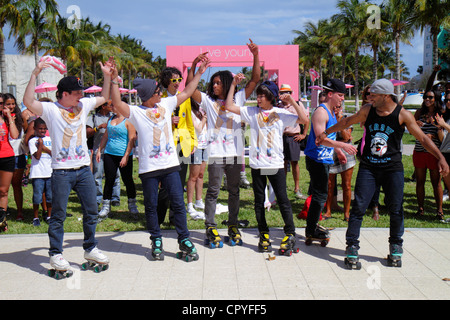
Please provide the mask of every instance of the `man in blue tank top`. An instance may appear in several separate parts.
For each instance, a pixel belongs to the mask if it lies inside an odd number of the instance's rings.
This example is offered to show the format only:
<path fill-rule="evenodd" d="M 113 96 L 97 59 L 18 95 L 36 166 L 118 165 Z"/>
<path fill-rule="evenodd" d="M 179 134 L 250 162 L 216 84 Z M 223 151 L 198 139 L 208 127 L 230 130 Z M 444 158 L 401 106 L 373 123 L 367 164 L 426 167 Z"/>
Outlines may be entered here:
<path fill-rule="evenodd" d="M 343 100 L 346 89 L 344 83 L 338 79 L 330 79 L 324 88 L 325 100 L 313 113 L 311 117 L 311 128 L 306 147 L 304 152 L 305 154 L 306 167 L 310 175 L 310 186 L 309 191 L 312 196 L 307 218 L 306 235 L 307 239 L 329 239 L 329 234 L 321 228 L 316 227 L 321 213 L 327 198 L 329 169 L 330 165 L 334 163 L 333 158 L 334 151 L 342 154 L 341 148 L 350 154 L 356 154 L 356 148 L 349 144 L 336 141 L 336 133 L 331 134 L 321 141 L 320 145 L 315 144 L 316 137 L 333 125 L 337 122 L 335 115 L 334 109 L 340 106 Z M 340 157 L 344 163 L 346 160 L 346 156 Z"/>
<path fill-rule="evenodd" d="M 316 140 L 317 145 L 331 133 L 340 131 L 356 123 L 364 123 L 367 132 L 359 169 L 354 190 L 355 198 L 350 215 L 346 238 L 347 245 L 345 263 L 350 268 L 361 268 L 358 256 L 360 230 L 362 223 L 363 217 L 375 191 L 381 185 L 385 194 L 385 202 L 390 214 L 390 230 L 388 264 L 394 266 L 401 267 L 401 262 L 404 227 L 403 206 L 404 173 L 403 169 L 401 150 L 401 141 L 405 126 L 412 135 L 434 156 L 438 159 L 439 170 L 444 177 L 448 174 L 449 168 L 444 157 L 434 143 L 418 126 L 412 114 L 397 103 L 397 99 L 394 93 L 394 87 L 388 79 L 379 79 L 370 86 L 370 104 L 365 105 L 355 114 L 344 119 L 319 135 Z"/>

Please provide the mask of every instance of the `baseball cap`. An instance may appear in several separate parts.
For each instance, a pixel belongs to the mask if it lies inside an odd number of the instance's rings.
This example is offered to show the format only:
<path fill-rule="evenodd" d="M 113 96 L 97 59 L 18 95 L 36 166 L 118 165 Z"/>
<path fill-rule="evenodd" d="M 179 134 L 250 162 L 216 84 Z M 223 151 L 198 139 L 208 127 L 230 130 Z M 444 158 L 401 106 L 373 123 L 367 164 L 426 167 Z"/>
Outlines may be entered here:
<path fill-rule="evenodd" d="M 279 97 L 278 96 L 278 93 L 279 91 L 278 87 L 274 82 L 270 81 L 264 81 L 261 85 L 261 86 L 265 86 L 270 90 L 274 97 L 275 98 Z"/>
<path fill-rule="evenodd" d="M 60 92 L 67 92 L 71 91 L 84 90 L 84 88 L 79 78 L 74 76 L 69 76 L 62 78 L 59 82 L 56 89 Z"/>
<path fill-rule="evenodd" d="M 378 94 L 391 95 L 395 96 L 393 83 L 390 80 L 386 79 L 377 79 L 370 87 L 370 92 L 374 94 Z"/>
<path fill-rule="evenodd" d="M 322 85 L 322 87 L 328 90 L 335 92 L 342 93 L 346 93 L 346 89 L 345 84 L 344 82 L 338 79 L 330 79 L 327 83 L 326 85 Z"/>
<path fill-rule="evenodd" d="M 290 85 L 288 84 L 282 84 L 280 89 L 279 91 L 280 93 L 285 92 L 291 92 L 294 90 L 292 90 Z"/>

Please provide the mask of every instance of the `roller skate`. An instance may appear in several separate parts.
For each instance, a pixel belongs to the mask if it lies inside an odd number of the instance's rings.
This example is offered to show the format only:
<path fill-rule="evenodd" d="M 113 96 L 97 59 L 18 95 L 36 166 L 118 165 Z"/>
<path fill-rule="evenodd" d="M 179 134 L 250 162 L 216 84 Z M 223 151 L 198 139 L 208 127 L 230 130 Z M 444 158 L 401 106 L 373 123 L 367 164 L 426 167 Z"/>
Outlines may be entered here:
<path fill-rule="evenodd" d="M 240 172 L 240 187 L 243 188 L 247 189 L 250 188 L 251 185 L 246 176 L 246 175 L 245 171 L 241 171 L 243 172 Z"/>
<path fill-rule="evenodd" d="M 260 237 L 258 245 L 258 251 L 261 252 L 270 252 L 272 251 L 271 244 L 268 232 L 260 232 Z"/>
<path fill-rule="evenodd" d="M 225 237 L 225 242 L 228 243 L 232 246 L 233 246 L 237 245 L 242 246 L 243 243 L 241 235 L 236 225 L 231 225 L 229 226 L 228 227 L 228 236 Z"/>
<path fill-rule="evenodd" d="M 222 248 L 223 246 L 223 242 L 218 233 L 217 229 L 214 227 L 208 227 L 206 231 L 206 234 L 205 245 L 209 246 L 211 249 L 218 248 Z"/>
<path fill-rule="evenodd" d="M 389 255 L 387 256 L 387 260 L 388 266 L 397 267 L 401 267 L 402 265 L 402 258 L 403 250 L 401 245 L 395 244 L 390 244 L 389 249 Z"/>
<path fill-rule="evenodd" d="M 49 269 L 48 271 L 48 275 L 58 280 L 61 279 L 70 277 L 73 275 L 73 271 L 70 268 L 70 264 L 63 258 L 62 254 L 58 254 L 50 257 L 50 264 L 53 269 Z"/>
<path fill-rule="evenodd" d="M 160 154 L 160 150 L 161 150 L 160 146 L 153 146 L 153 148 L 149 155 L 149 158 L 154 158 L 152 157 L 158 158 L 158 157 Z"/>
<path fill-rule="evenodd" d="M 84 258 L 88 261 L 82 264 L 82 269 L 85 270 L 90 269 L 94 270 L 94 272 L 98 273 L 102 271 L 108 270 L 109 266 L 109 261 L 108 257 L 101 252 L 96 246 L 95 248 L 90 251 L 85 251 L 84 256 Z"/>
<path fill-rule="evenodd" d="M 347 246 L 346 251 L 346 257 L 344 260 L 345 264 L 348 269 L 353 269 L 360 270 L 361 268 L 361 262 L 359 262 L 358 249 L 358 247 L 354 245 L 350 246 Z"/>
<path fill-rule="evenodd" d="M 67 148 L 61 148 L 61 150 L 56 157 L 56 159 L 59 163 L 59 161 L 65 162 L 68 158 L 70 161 L 69 153 L 69 149 Z"/>
<path fill-rule="evenodd" d="M 299 248 L 295 246 L 296 242 L 295 235 L 293 234 L 286 234 L 282 241 L 280 245 L 279 251 L 278 251 L 280 255 L 284 255 L 291 256 L 293 252 L 294 253 L 298 253 L 299 252 Z"/>
<path fill-rule="evenodd" d="M 100 222 L 106 219 L 108 216 L 110 212 L 111 204 L 111 200 L 103 199 L 102 202 L 102 207 L 98 214 L 98 221 Z"/>
<path fill-rule="evenodd" d="M 74 157 L 77 159 L 81 159 L 85 157 L 85 154 L 84 149 L 83 151 L 81 144 L 79 147 L 78 145 L 75 149 L 76 156 Z"/>
<path fill-rule="evenodd" d="M 181 251 L 176 254 L 177 258 L 180 259 L 185 260 L 186 262 L 197 261 L 199 258 L 199 254 L 198 256 L 197 250 L 194 245 L 190 240 L 189 238 L 184 238 L 186 239 L 181 240 L 179 244 L 179 248 Z"/>
<path fill-rule="evenodd" d="M 315 241 L 320 242 L 321 247 L 326 247 L 329 242 L 330 239 L 329 230 L 319 225 L 318 224 L 315 230 L 313 235 L 308 235 L 307 233 L 306 237 L 305 244 L 309 246 L 310 245 Z"/>
<path fill-rule="evenodd" d="M 7 231 L 8 228 L 6 227 L 8 226 L 7 221 L 7 212 L 3 209 L 5 208 L 0 208 L 0 232 L 3 232 Z"/>
<path fill-rule="evenodd" d="M 164 253 L 163 249 L 162 240 L 161 238 L 154 238 L 156 239 L 152 239 L 152 256 L 154 260 L 164 260 Z"/>

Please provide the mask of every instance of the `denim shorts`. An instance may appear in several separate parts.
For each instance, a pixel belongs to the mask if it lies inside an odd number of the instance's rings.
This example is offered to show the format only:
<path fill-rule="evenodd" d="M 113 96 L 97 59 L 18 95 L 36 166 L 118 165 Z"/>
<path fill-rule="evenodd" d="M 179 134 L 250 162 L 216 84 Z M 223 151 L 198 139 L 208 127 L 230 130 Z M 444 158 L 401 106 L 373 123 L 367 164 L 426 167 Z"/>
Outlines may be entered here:
<path fill-rule="evenodd" d="M 207 162 L 208 160 L 208 154 L 207 149 L 197 149 L 191 156 L 191 164 L 200 164 L 203 162 Z"/>
<path fill-rule="evenodd" d="M 52 192 L 51 183 L 51 179 L 50 177 L 48 178 L 36 178 L 32 179 L 33 193 L 33 204 L 41 204 L 43 200 L 43 194 L 45 191 L 46 201 L 48 203 L 52 203 Z"/>

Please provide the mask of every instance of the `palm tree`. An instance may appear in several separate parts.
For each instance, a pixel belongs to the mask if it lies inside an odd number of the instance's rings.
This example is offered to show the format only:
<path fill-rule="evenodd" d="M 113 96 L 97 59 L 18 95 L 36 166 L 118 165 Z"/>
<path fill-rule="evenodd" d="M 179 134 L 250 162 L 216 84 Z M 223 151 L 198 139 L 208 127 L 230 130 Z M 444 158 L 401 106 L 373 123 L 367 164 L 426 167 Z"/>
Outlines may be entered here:
<path fill-rule="evenodd" d="M 4 43 L 5 37 L 3 30 L 6 25 L 9 25 L 12 33 L 16 32 L 18 30 L 21 23 L 21 16 L 17 6 L 17 5 L 24 1 L 11 0 L 0 0 L 0 64 L 1 86 L 1 92 L 6 93 L 7 91 L 6 59 Z"/>
<path fill-rule="evenodd" d="M 428 25 L 432 37 L 433 47 L 433 65 L 438 65 L 438 35 L 441 31 L 441 27 L 446 28 L 450 28 L 450 4 L 448 0 L 416 0 L 415 4 L 417 15 L 417 20 L 419 24 L 422 32 Z"/>
<path fill-rule="evenodd" d="M 35 64 L 37 65 L 39 61 L 39 52 L 41 47 L 42 39 L 46 32 L 56 32 L 55 18 L 57 13 L 58 4 L 53 0 L 30 0 L 25 2 L 22 2 L 19 8 L 22 18 L 22 24 L 19 29 L 14 32 L 16 39 L 15 43 L 20 53 L 25 53 L 29 52 L 34 54 Z M 30 36 L 30 44 L 26 45 L 27 36 Z M 40 77 L 38 77 L 37 84 L 40 84 Z"/>
<path fill-rule="evenodd" d="M 367 18 L 366 8 L 369 4 L 365 2 L 361 2 L 358 0 L 339 0 L 336 8 L 340 9 L 340 13 L 336 14 L 335 18 L 338 24 L 342 29 L 337 30 L 341 36 L 349 36 L 354 44 L 355 60 L 354 77 L 355 83 L 356 109 L 359 110 L 359 72 L 358 68 L 359 64 L 359 52 L 367 33 L 368 28 L 366 24 Z"/>
<path fill-rule="evenodd" d="M 400 44 L 401 41 L 410 45 L 409 39 L 414 35 L 416 19 L 415 2 L 408 0 L 387 0 L 386 5 L 387 20 L 389 23 L 391 32 L 395 43 L 396 61 L 396 69 L 395 76 L 397 79 L 401 79 Z M 400 94 L 400 86 L 396 86 L 396 93 Z"/>

